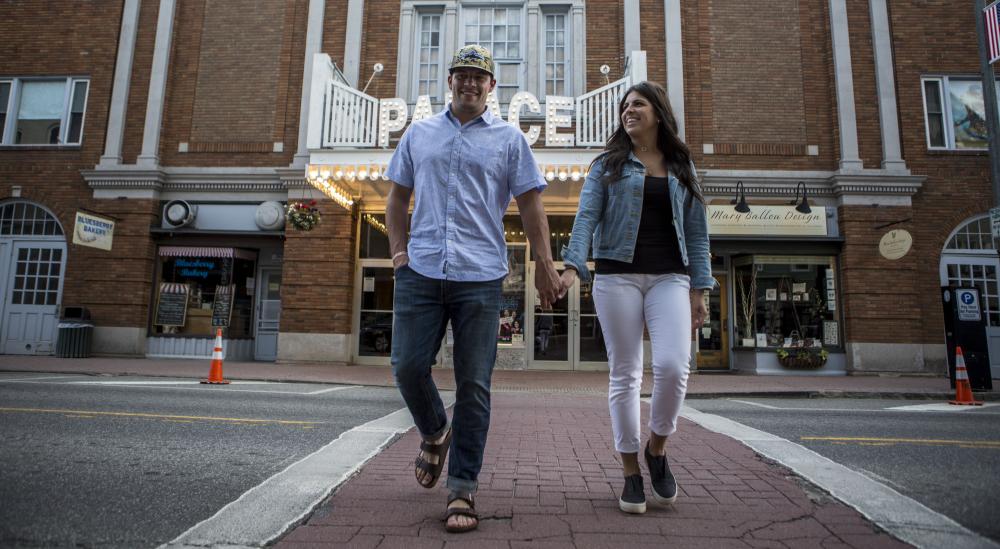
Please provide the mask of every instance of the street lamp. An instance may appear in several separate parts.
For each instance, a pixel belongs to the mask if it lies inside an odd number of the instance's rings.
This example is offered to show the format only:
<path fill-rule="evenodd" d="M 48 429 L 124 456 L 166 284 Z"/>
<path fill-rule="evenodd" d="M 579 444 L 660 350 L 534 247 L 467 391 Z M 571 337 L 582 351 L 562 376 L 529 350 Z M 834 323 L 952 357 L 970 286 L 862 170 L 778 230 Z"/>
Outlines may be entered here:
<path fill-rule="evenodd" d="M 743 181 L 738 181 L 736 187 L 737 197 L 732 200 L 730 204 L 735 204 L 734 211 L 741 213 L 749 213 L 750 209 L 745 198 L 745 193 Z"/>

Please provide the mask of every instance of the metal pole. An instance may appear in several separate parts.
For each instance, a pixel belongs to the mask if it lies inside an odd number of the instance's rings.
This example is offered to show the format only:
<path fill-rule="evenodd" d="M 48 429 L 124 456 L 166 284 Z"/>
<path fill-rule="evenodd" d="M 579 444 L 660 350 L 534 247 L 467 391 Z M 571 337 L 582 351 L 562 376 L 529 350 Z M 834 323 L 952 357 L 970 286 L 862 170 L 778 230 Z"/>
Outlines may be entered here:
<path fill-rule="evenodd" d="M 993 196 L 993 207 L 1000 207 L 1000 124 L 998 120 L 996 87 L 994 73 L 990 63 L 985 31 L 984 8 L 984 0 L 975 0 L 975 16 L 983 89 L 990 158 Z"/>

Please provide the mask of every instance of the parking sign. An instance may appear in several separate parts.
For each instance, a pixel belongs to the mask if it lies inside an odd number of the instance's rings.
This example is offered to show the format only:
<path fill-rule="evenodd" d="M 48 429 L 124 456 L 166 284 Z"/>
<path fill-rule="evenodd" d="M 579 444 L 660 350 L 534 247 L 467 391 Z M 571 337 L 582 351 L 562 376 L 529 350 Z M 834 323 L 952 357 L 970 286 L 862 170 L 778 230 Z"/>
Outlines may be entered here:
<path fill-rule="evenodd" d="M 974 289 L 960 288 L 955 291 L 957 300 L 956 304 L 960 321 L 977 321 L 981 319 L 978 291 Z"/>

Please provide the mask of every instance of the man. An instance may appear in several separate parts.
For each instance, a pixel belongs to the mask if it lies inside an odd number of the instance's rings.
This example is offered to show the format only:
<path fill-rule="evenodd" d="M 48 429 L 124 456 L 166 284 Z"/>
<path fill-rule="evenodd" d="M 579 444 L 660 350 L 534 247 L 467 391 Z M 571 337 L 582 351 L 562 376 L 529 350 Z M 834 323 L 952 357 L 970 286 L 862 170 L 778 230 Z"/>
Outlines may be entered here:
<path fill-rule="evenodd" d="M 414 471 L 419 485 L 431 489 L 439 478 L 449 449 L 447 531 L 466 532 L 479 526 L 474 500 L 490 419 L 490 381 L 495 360 L 502 284 L 508 268 L 502 217 L 514 196 L 537 262 L 535 282 L 542 305 L 548 308 L 562 293 L 559 276 L 552 262 L 547 221 L 540 194 L 546 185 L 522 131 L 495 117 L 486 107 L 487 97 L 496 85 L 494 63 L 490 52 L 479 44 L 460 47 L 449 67 L 448 84 L 454 98 L 442 113 L 412 124 L 401 139 L 385 175 L 393 182 L 387 202 L 386 217 L 395 276 L 394 315 L 391 361 L 398 386 L 423 439 Z M 449 320 L 454 334 L 454 367 L 456 398 L 451 426 L 430 372 Z M 407 212 L 412 194 L 415 202 L 408 238 Z"/>

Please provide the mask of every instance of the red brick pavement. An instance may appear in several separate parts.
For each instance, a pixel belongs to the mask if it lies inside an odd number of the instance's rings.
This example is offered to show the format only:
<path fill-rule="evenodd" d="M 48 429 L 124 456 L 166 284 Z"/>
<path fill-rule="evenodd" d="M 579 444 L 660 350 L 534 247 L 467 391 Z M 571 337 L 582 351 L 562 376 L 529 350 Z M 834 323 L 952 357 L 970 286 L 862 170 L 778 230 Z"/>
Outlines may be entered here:
<path fill-rule="evenodd" d="M 420 439 L 412 430 L 368 463 L 354 478 L 346 483 L 305 522 L 282 539 L 276 547 L 287 549 L 323 547 L 414 549 L 464 547 L 480 549 L 639 547 L 744 548 L 883 548 L 909 547 L 875 528 L 857 512 L 797 480 L 789 470 L 766 461 L 741 444 L 682 419 L 677 433 L 671 437 L 667 453 L 681 493 L 674 507 L 662 508 L 650 502 L 646 515 L 626 515 L 617 510 L 617 495 L 622 483 L 622 469 L 611 444 L 610 421 L 604 398 L 577 395 L 495 394 L 493 417 L 476 504 L 483 519 L 477 532 L 450 535 L 444 531 L 443 519 L 447 490 L 441 482 L 433 491 L 420 488 L 413 479 L 412 462 Z"/>

